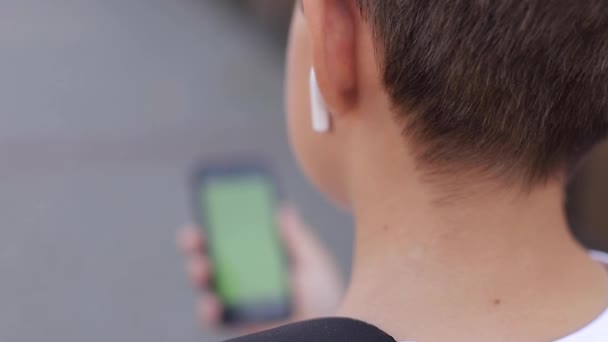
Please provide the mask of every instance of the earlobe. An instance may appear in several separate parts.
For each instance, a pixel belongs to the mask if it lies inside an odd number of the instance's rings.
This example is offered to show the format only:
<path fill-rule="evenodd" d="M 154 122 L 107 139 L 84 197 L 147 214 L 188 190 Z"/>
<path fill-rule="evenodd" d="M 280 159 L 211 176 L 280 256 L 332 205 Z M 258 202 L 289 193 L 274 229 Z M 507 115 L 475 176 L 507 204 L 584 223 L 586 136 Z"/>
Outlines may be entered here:
<path fill-rule="evenodd" d="M 314 68 L 311 68 L 310 73 L 310 91 L 311 105 L 312 125 L 315 132 L 322 133 L 328 133 L 331 127 L 331 118 L 325 101 L 321 93 L 320 87 L 319 87 Z"/>

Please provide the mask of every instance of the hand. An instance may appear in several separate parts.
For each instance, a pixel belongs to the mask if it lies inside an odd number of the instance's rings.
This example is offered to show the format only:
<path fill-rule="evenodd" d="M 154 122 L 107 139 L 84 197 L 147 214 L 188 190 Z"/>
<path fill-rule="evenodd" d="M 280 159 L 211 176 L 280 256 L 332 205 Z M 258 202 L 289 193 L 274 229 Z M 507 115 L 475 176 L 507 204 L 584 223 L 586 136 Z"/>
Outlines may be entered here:
<path fill-rule="evenodd" d="M 302 320 L 334 314 L 342 297 L 344 286 L 342 278 L 333 258 L 307 225 L 303 223 L 295 209 L 286 206 L 279 212 L 279 222 L 284 245 L 290 258 L 290 277 L 294 308 L 293 321 Z M 187 227 L 179 233 L 179 244 L 187 259 L 187 271 L 190 281 L 201 294 L 198 305 L 199 316 L 202 323 L 208 327 L 219 328 L 221 321 L 222 305 L 216 294 L 209 288 L 212 271 L 211 263 L 206 252 L 205 238 L 198 227 Z M 263 327 L 239 327 L 249 333 L 273 327 L 271 326 Z M 288 322 L 277 322 L 277 326 Z"/>

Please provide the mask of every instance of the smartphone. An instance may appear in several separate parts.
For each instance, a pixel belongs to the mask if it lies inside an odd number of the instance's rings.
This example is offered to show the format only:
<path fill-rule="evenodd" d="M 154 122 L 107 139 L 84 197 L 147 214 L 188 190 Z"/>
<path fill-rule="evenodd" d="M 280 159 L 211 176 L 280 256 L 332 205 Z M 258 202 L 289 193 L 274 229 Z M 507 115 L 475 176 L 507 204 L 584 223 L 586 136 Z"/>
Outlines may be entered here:
<path fill-rule="evenodd" d="M 204 231 L 213 270 L 212 285 L 224 306 L 223 319 L 224 324 L 243 323 L 259 323 L 286 320 L 291 314 L 292 308 L 289 281 L 289 271 L 276 217 L 279 200 L 279 194 L 275 179 L 267 169 L 259 164 L 237 164 L 205 165 L 195 172 L 193 188 L 196 219 Z"/>

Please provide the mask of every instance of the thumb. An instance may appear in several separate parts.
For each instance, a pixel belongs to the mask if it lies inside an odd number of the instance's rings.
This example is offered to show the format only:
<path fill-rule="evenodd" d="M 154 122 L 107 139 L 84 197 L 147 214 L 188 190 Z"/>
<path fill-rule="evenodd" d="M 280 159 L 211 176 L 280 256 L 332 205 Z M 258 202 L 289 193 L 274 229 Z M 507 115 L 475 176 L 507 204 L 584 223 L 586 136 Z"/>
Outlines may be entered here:
<path fill-rule="evenodd" d="M 281 228 L 281 232 L 287 252 L 295 266 L 303 266 L 315 262 L 319 259 L 327 259 L 327 253 L 321 242 L 315 235 L 310 227 L 304 223 L 296 209 L 290 205 L 285 205 L 280 209 L 279 216 L 279 223 Z"/>

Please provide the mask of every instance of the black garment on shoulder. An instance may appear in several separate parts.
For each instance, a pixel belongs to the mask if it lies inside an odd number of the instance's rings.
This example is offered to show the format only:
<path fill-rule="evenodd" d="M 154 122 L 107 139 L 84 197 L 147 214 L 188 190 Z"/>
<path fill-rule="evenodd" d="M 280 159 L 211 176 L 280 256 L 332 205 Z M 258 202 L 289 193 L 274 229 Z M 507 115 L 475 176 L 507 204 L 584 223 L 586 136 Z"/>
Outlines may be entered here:
<path fill-rule="evenodd" d="M 301 322 L 288 325 L 275 329 L 247 336 L 234 339 L 226 342 L 397 342 L 393 338 L 376 327 L 360 321 L 343 318 L 327 318 Z"/>

